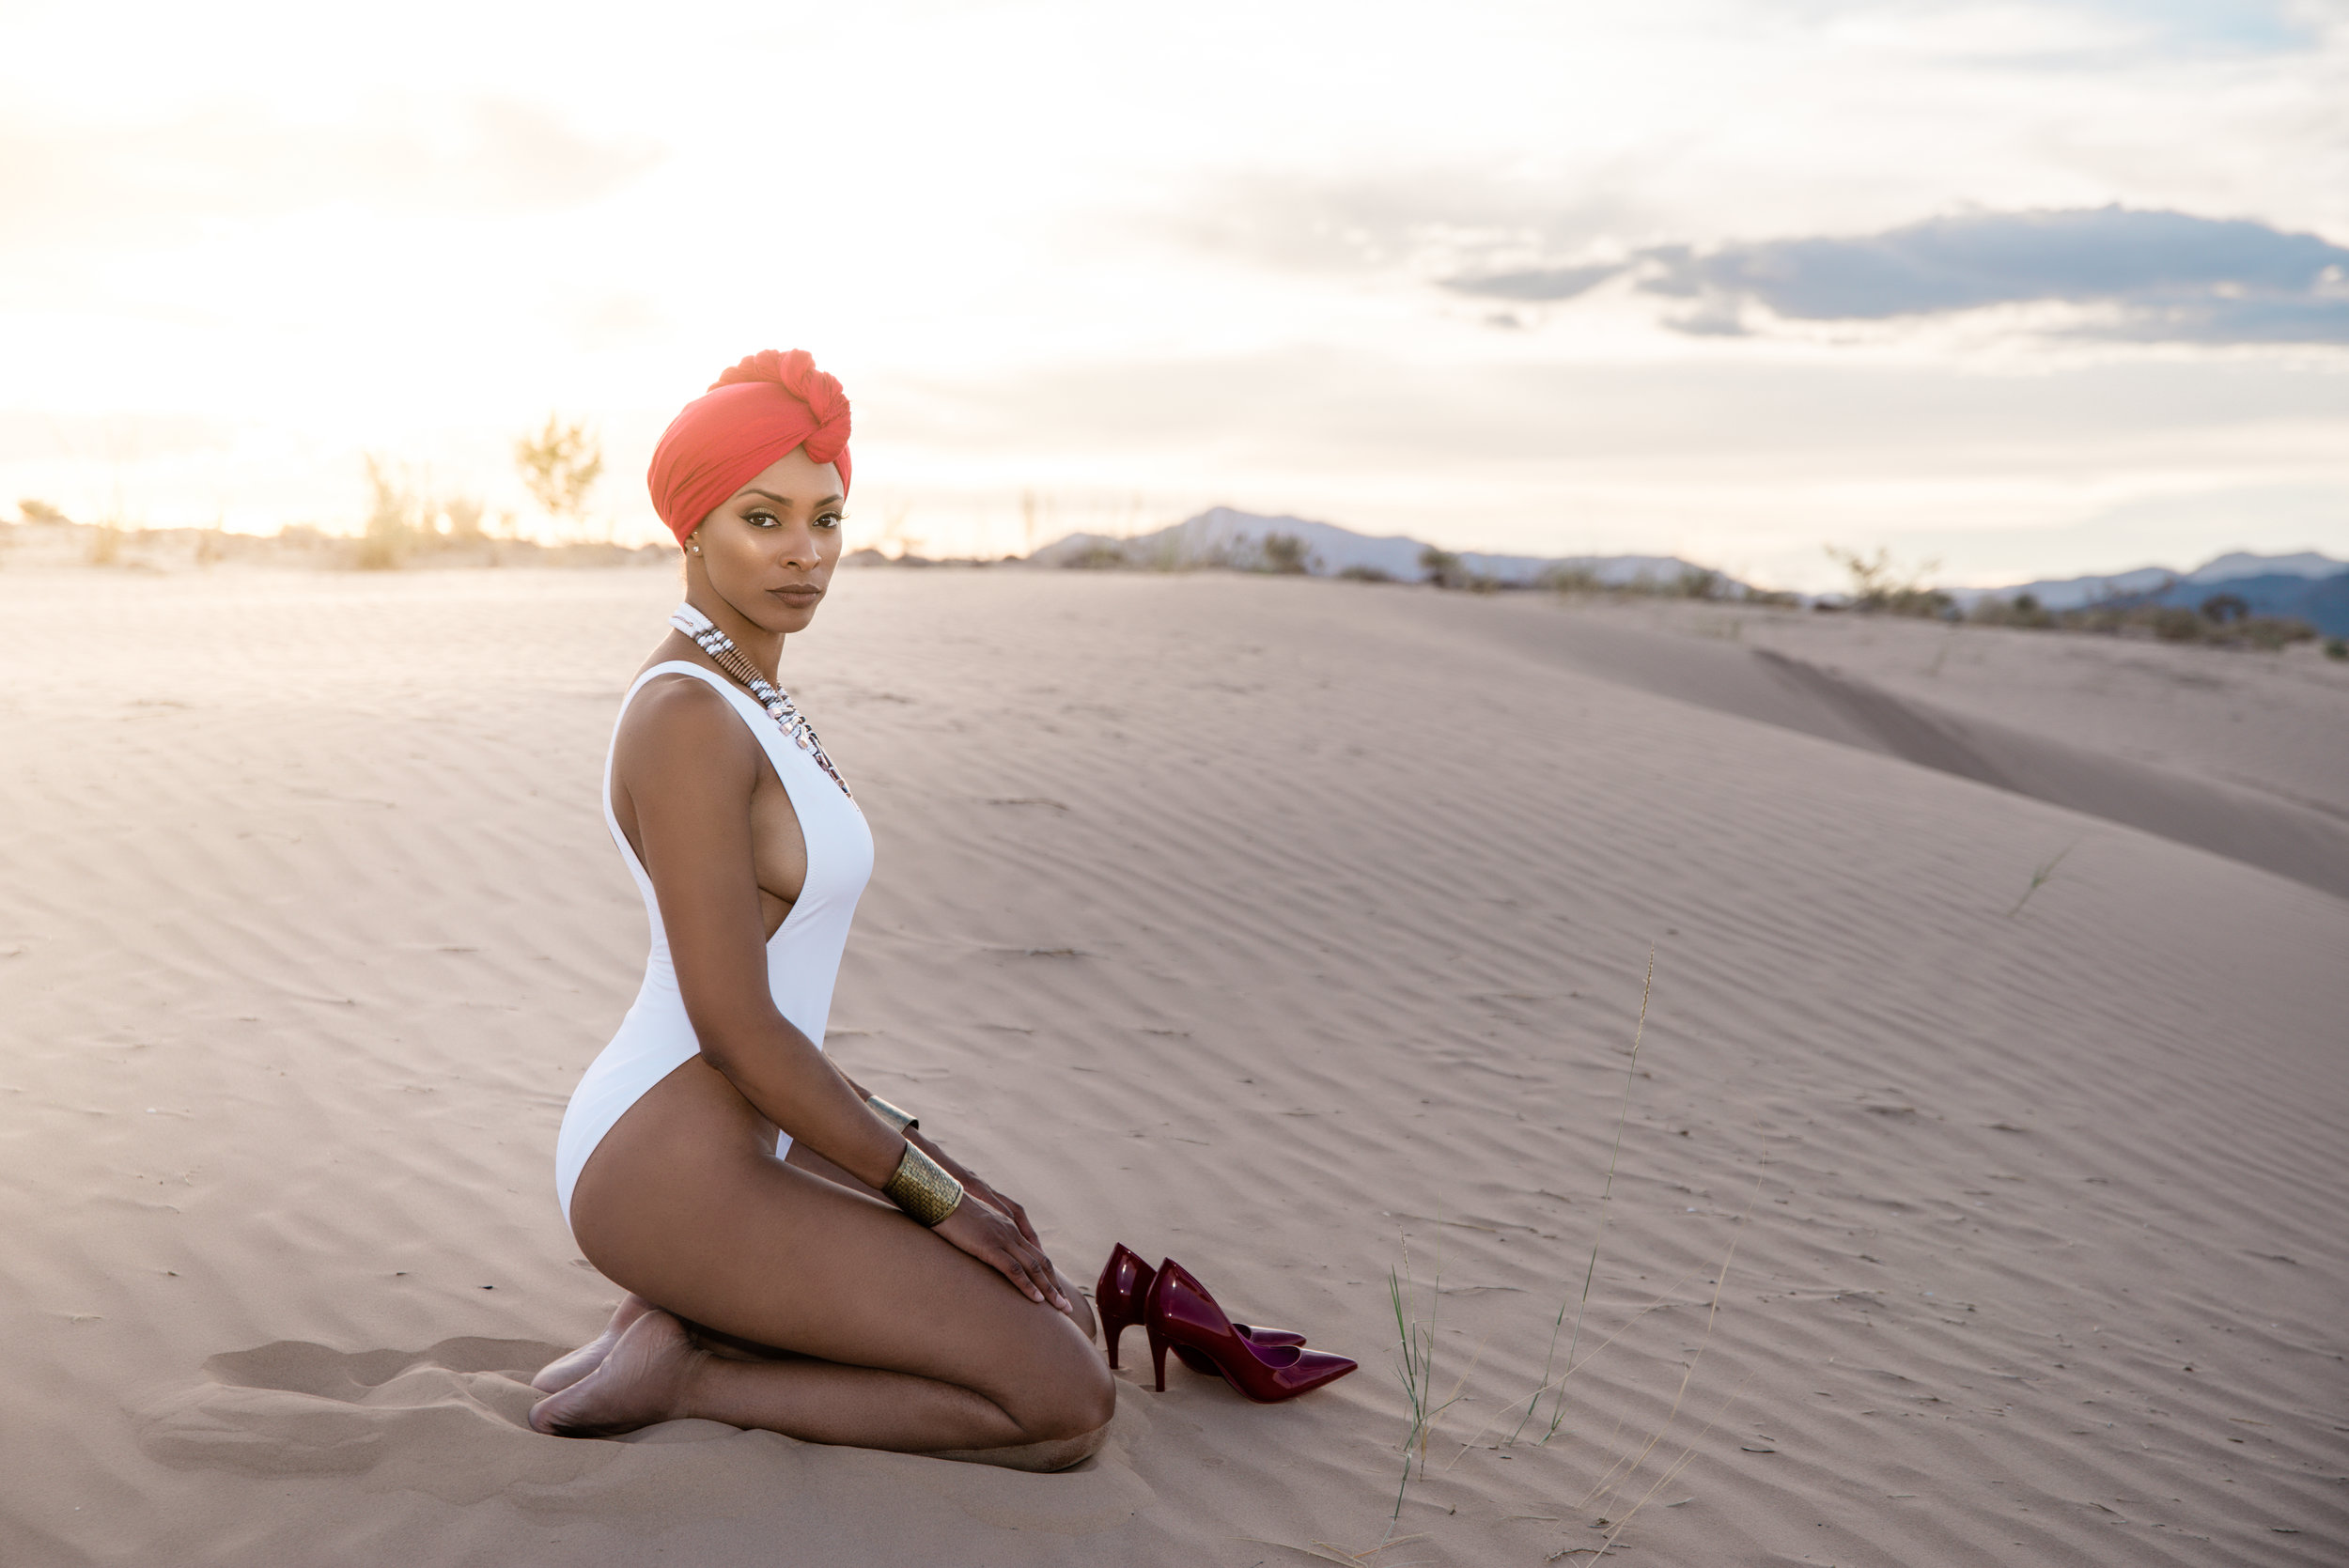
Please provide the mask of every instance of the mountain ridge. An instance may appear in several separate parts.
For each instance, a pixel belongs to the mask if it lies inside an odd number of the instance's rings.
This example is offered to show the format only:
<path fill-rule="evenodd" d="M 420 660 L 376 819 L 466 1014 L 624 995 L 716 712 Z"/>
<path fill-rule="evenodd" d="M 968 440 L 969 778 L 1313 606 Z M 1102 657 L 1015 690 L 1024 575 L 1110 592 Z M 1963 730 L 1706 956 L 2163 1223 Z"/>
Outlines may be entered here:
<path fill-rule="evenodd" d="M 1308 575 L 1376 574 L 1405 582 L 1427 580 L 1424 552 L 1441 548 L 1405 535 L 1369 536 L 1331 523 L 1291 516 L 1267 516 L 1219 505 L 1162 528 L 1128 538 L 1074 532 L 1034 551 L 1025 561 L 1037 566 L 1115 565 L 1164 567 L 1212 566 L 1262 567 L 1267 540 L 1284 537 L 1297 540 L 1302 551 L 1299 563 Z M 1505 585 L 1532 586 L 1549 571 L 1585 571 L 1605 586 L 1676 582 L 1686 573 L 1712 570 L 1676 556 L 1637 555 L 1538 556 L 1453 550 L 1458 571 Z M 1738 594 L 1747 587 L 1715 572 Z"/>
<path fill-rule="evenodd" d="M 1263 569 L 1270 564 L 1266 541 L 1286 536 L 1300 547 L 1296 566 L 1311 576 L 1374 575 L 1403 582 L 1424 582 L 1432 576 L 1423 557 L 1437 547 L 1407 535 L 1372 536 L 1316 520 L 1217 506 L 1132 538 L 1076 532 L 1035 550 L 1025 561 L 1034 566 L 1125 566 L 1165 569 L 1221 566 Z M 2349 563 L 2313 551 L 2267 555 L 2235 550 L 2186 572 L 2161 566 L 1991 587 L 1944 587 L 1958 608 L 2029 595 L 2049 612 L 2096 605 L 2198 604 L 2221 583 L 2251 602 L 2252 613 L 2302 615 L 2331 635 L 2349 631 Z M 1716 595 L 1742 598 L 1761 592 L 1721 571 L 1672 555 L 1527 555 L 1445 551 L 1459 574 L 1507 586 L 1533 586 L 1552 573 L 1580 573 L 1599 586 L 1670 585 L 1696 572 L 1717 579 Z M 1811 604 L 1840 596 L 1815 595 L 1801 597 Z"/>

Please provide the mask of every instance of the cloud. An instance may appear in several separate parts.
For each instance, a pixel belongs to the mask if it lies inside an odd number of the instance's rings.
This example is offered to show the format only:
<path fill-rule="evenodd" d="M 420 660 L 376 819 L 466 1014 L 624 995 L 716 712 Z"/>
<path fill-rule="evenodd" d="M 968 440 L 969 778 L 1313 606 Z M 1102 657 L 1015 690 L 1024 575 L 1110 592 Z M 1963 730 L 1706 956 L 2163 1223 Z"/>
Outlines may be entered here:
<path fill-rule="evenodd" d="M 193 223 L 222 219 L 268 219 L 345 202 L 393 212 L 506 213 L 556 210 L 593 200 L 658 162 L 653 151 L 590 141 L 537 108 L 496 99 L 428 100 L 382 100 L 350 121 L 312 126 L 269 117 L 241 107 L 218 108 L 146 125 L 98 127 L 34 123 L 21 116 L 0 121 L 0 239 L 12 244 L 132 239 L 176 233 Z"/>
<path fill-rule="evenodd" d="M 1651 246 L 1619 266 L 1583 266 L 1465 274 L 1442 280 L 1451 291 L 1508 301 L 1565 300 L 1627 270 L 1644 293 L 1692 302 L 1693 311 L 1667 324 L 1695 334 L 1736 334 L 1749 305 L 1788 320 L 1866 321 L 1945 315 L 1994 306 L 2054 303 L 2089 308 L 2071 334 L 2126 341 L 2205 343 L 2349 343 L 2349 250 L 2311 234 L 2285 232 L 2261 223 L 2112 207 L 2090 210 L 1968 213 L 1937 218 L 1872 235 L 1731 242 L 1704 250 L 1683 244 Z"/>
<path fill-rule="evenodd" d="M 1624 263 L 1598 263 L 1588 265 L 1498 272 L 1446 280 L 1445 286 L 1457 291 L 1485 297 L 1532 303 L 1552 303 L 1574 298 L 1624 271 Z"/>
<path fill-rule="evenodd" d="M 1563 203 L 1548 182 L 1494 176 L 1457 166 L 1387 169 L 1347 179 L 1264 172 L 1219 176 L 1190 184 L 1172 210 L 1150 216 L 1149 225 L 1200 248 L 1284 271 L 1357 273 L 1402 269 L 1415 277 L 1463 266 L 1465 256 L 1483 259 L 1491 296 L 1534 302 L 1566 298 L 1580 288 L 1551 292 L 1554 273 L 1537 269 L 1503 270 L 1502 259 L 1569 254 L 1608 233 L 1642 229 L 1652 223 L 1637 203 L 1599 194 Z M 1600 184 L 1636 186 L 1640 169 L 1627 167 Z M 1509 292 L 1513 282 L 1530 292 Z"/>

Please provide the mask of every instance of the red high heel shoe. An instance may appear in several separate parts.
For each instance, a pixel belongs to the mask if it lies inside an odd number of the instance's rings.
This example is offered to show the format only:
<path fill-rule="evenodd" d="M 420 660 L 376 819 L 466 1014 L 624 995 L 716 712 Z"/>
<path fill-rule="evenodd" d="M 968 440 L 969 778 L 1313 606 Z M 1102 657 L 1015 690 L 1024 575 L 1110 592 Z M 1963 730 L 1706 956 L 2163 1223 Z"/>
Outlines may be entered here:
<path fill-rule="evenodd" d="M 1138 1255 L 1120 1243 L 1115 1246 L 1097 1283 L 1095 1301 L 1106 1339 L 1109 1366 L 1118 1368 L 1119 1339 L 1126 1327 L 1143 1323 L 1143 1301 L 1157 1273 Z M 1304 1345 L 1305 1336 L 1291 1331 L 1233 1323 L 1234 1331 L 1255 1343 L 1269 1347 Z M 1175 1352 L 1185 1364 L 1205 1375 L 1215 1375 L 1215 1365 L 1206 1356 L 1185 1345 Z"/>
<path fill-rule="evenodd" d="M 1164 1361 L 1167 1347 L 1197 1352 L 1240 1393 L 1257 1403 L 1274 1403 L 1297 1397 L 1342 1377 L 1358 1367 L 1353 1359 L 1296 1345 L 1264 1346 L 1240 1334 L 1196 1278 L 1170 1258 L 1160 1264 L 1144 1301 L 1143 1322 L 1151 1347 L 1158 1391 L 1165 1390 Z"/>

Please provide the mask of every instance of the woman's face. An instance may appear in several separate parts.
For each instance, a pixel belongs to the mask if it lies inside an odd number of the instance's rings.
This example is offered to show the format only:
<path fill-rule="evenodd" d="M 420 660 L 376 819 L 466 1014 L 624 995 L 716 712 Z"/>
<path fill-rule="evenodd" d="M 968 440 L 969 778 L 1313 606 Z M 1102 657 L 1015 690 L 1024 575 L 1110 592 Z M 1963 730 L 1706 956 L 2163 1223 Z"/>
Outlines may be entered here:
<path fill-rule="evenodd" d="M 698 570 L 720 598 L 760 629 L 785 636 L 801 630 L 810 623 L 840 556 L 844 500 L 836 467 L 810 461 L 803 449 L 795 449 L 757 475 L 713 511 L 688 539 L 688 572 Z"/>

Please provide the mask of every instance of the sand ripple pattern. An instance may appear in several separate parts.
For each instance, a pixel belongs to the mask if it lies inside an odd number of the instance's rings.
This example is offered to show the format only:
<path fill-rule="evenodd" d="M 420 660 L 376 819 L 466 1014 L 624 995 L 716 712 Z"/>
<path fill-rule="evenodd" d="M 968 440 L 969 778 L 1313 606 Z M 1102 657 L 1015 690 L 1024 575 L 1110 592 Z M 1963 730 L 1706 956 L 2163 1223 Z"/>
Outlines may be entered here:
<path fill-rule="evenodd" d="M 1087 1275 L 1113 1239 L 1184 1260 L 1244 1314 L 1301 1327 L 1368 1365 L 1321 1397 L 1264 1410 L 1184 1373 L 1164 1397 L 1123 1386 L 1112 1445 L 1080 1473 L 1034 1478 L 678 1422 L 619 1444 L 541 1439 L 520 1423 L 535 1359 L 592 1331 L 614 1293 L 571 1253 L 550 1188 L 560 1106 L 635 988 L 643 915 L 601 828 L 593 788 L 614 703 L 673 598 L 666 573 L 222 574 L 161 582 L 81 572 L 0 578 L 0 1363 L 14 1399 L 0 1474 L 0 1562 L 1270 1563 L 1323 1541 L 1357 1552 L 1386 1531 L 1404 1430 L 1386 1277 L 1406 1248 L 1423 1288 L 1440 1257 L 1438 1381 L 1459 1385 L 1385 1560 L 1527 1564 L 1595 1545 L 1686 1447 L 1690 1462 L 1621 1538 L 1656 1563 L 2327 1563 L 2349 1535 L 2344 1325 L 2349 902 L 2268 868 L 1740 709 L 1737 691 L 1689 690 L 1665 627 L 1601 670 L 1463 618 L 1529 608 L 1366 584 L 1007 571 L 848 575 L 787 677 L 860 790 L 880 848 L 835 1004 L 833 1050 L 1038 1211 L 1056 1256 Z M 2237 731 L 2252 787 L 2322 800 L 2303 733 L 2338 695 L 2310 685 L 2214 720 L 2182 686 L 2171 765 L 2214 777 L 2216 736 Z M 1575 1376 L 1552 1443 L 1461 1447 L 1539 1380 L 1548 1326 L 1604 1229 L 1584 1346 L 1631 1326 Z M 1875 652 L 1807 627 L 1783 654 L 1906 690 Z M 1610 1201 L 1600 1204 L 1650 942 L 1657 971 Z M 2081 747 L 2134 748 L 2110 712 L 2080 720 Z M 1987 703 L 1988 665 L 1949 705 Z M 2015 912 L 2035 867 L 2071 852 Z"/>

